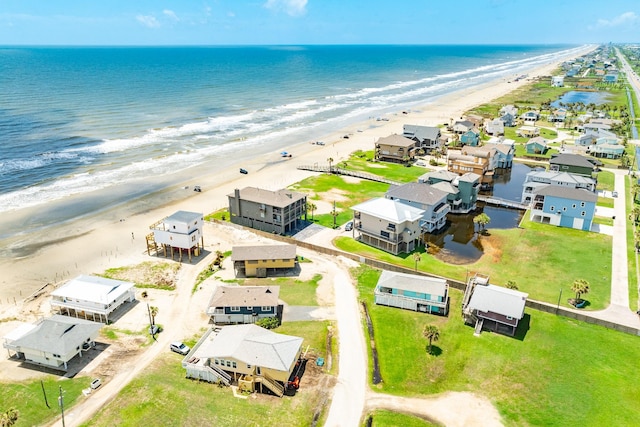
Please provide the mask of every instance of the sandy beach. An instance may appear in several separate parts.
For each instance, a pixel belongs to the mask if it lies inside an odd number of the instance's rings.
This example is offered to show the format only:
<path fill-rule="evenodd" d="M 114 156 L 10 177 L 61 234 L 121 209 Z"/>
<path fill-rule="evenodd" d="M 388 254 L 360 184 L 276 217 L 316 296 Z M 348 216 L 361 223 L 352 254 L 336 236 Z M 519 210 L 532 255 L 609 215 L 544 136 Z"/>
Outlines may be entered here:
<path fill-rule="evenodd" d="M 3 273 L 0 282 L 0 320 L 17 315 L 21 302 L 48 283 L 54 283 L 83 274 L 99 273 L 107 268 L 140 263 L 150 259 L 146 253 L 145 235 L 149 233 L 149 225 L 178 210 L 201 212 L 207 214 L 227 206 L 227 195 L 237 188 L 252 186 L 274 190 L 285 187 L 309 176 L 311 172 L 297 170 L 298 165 L 327 164 L 327 159 L 332 158 L 335 164 L 357 150 L 371 150 L 378 138 L 401 132 L 404 124 L 435 125 L 445 123 L 473 107 L 501 96 L 528 82 L 533 77 L 549 75 L 560 63 L 554 63 L 528 72 L 528 79 L 513 82 L 513 76 L 468 90 L 451 94 L 421 108 L 414 108 L 407 112 L 391 111 L 387 114 L 388 121 L 378 121 L 374 119 L 336 131 L 322 138 L 324 146 L 312 144 L 308 141 L 286 148 L 294 157 L 285 159 L 277 152 L 251 160 L 241 165 L 250 172 L 245 175 L 239 174 L 237 167 L 200 173 L 190 182 L 180 184 L 159 196 L 139 199 L 59 226 L 42 234 L 40 242 L 25 247 L 19 236 L 5 243 L 23 256 L 0 259 L 0 269 Z M 203 188 L 201 193 L 192 191 L 194 184 Z M 593 48 L 585 47 L 582 55 Z M 342 137 L 349 134 L 348 140 Z"/>

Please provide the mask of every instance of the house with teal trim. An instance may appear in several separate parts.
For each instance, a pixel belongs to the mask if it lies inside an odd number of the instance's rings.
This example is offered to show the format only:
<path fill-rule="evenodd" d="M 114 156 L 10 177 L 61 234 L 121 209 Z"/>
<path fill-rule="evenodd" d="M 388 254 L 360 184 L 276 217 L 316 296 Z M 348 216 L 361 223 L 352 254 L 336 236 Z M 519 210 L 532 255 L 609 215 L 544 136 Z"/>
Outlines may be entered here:
<path fill-rule="evenodd" d="M 429 233 L 435 232 L 443 228 L 446 224 L 446 215 L 450 210 L 450 206 L 447 202 L 448 193 L 444 191 L 427 184 L 415 182 L 399 185 L 394 185 L 386 192 L 385 197 L 392 200 L 397 200 L 408 205 L 424 210 L 423 216 L 420 225 L 423 231 Z"/>
<path fill-rule="evenodd" d="M 525 149 L 527 154 L 545 154 L 548 149 L 547 140 L 539 136 L 530 139 L 525 145 Z"/>
<path fill-rule="evenodd" d="M 589 147 L 587 152 L 591 155 L 598 158 L 619 159 L 623 154 L 625 150 L 625 147 L 621 145 L 616 143 L 614 144 L 606 142 L 598 143 Z"/>
<path fill-rule="evenodd" d="M 375 303 L 378 305 L 382 305 L 433 314 L 447 315 L 449 306 L 448 288 L 448 284 L 445 279 L 425 276 L 394 272 L 383 270 L 374 291 Z"/>
<path fill-rule="evenodd" d="M 427 173 L 418 178 L 418 182 L 431 184 L 434 187 L 447 193 L 447 202 L 450 206 L 450 212 L 457 214 L 465 214 L 476 209 L 476 203 L 481 184 L 481 179 L 480 175 L 473 173 L 466 173 L 462 175 L 443 170 L 436 171 Z"/>
<path fill-rule="evenodd" d="M 471 129 L 460 135 L 460 142 L 465 145 L 476 146 L 478 146 L 480 138 L 480 136 L 479 132 L 475 129 Z"/>
<path fill-rule="evenodd" d="M 552 185 L 548 185 L 537 190 L 534 195 L 530 210 L 530 220 L 536 222 L 586 231 L 590 231 L 595 213 L 595 209 L 598 197 L 596 193 L 584 189 L 570 188 Z"/>

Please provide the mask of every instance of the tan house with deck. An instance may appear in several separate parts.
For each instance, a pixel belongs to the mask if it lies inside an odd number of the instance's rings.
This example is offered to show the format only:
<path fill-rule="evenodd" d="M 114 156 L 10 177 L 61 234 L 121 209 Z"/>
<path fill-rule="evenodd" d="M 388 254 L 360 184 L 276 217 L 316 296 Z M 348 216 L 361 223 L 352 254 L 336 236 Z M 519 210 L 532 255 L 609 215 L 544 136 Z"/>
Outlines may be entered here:
<path fill-rule="evenodd" d="M 415 158 L 417 147 L 420 143 L 401 135 L 394 134 L 386 137 L 380 138 L 375 145 L 374 156 L 375 160 L 399 163 L 405 163 L 411 161 Z"/>
<path fill-rule="evenodd" d="M 285 270 L 295 268 L 297 264 L 297 246 L 293 244 L 274 244 L 270 245 L 246 245 L 234 246 L 232 249 L 232 259 L 236 275 L 243 275 L 247 277 L 267 277 L 268 273 L 276 274 Z"/>

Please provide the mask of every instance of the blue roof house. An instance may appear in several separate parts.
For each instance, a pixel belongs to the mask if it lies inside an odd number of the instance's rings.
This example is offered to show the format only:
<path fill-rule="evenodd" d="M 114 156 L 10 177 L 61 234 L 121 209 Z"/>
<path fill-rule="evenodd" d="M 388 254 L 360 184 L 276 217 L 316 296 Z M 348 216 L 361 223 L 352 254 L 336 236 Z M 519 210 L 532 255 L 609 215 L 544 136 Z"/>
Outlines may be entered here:
<path fill-rule="evenodd" d="M 472 129 L 460 135 L 460 142 L 465 145 L 476 146 L 478 146 L 480 138 L 479 132 L 474 129 Z"/>
<path fill-rule="evenodd" d="M 530 216 L 531 221 L 586 231 L 590 231 L 595 211 L 596 203 L 598 198 L 597 194 L 585 189 L 571 188 L 553 185 L 548 185 L 537 190 L 531 203 Z"/>

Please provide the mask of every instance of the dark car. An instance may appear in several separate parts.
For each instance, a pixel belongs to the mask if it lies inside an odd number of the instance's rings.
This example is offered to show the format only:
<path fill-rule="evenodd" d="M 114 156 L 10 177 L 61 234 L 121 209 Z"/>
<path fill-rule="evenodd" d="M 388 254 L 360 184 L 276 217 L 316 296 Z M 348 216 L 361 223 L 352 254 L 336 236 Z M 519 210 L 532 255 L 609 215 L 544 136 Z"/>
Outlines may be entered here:
<path fill-rule="evenodd" d="M 248 171 L 246 169 L 242 168 L 239 169 L 239 170 L 241 174 L 248 174 Z"/>
<path fill-rule="evenodd" d="M 351 221 L 347 223 L 346 223 L 345 227 L 345 231 L 351 231 L 353 228 L 353 222 Z"/>

